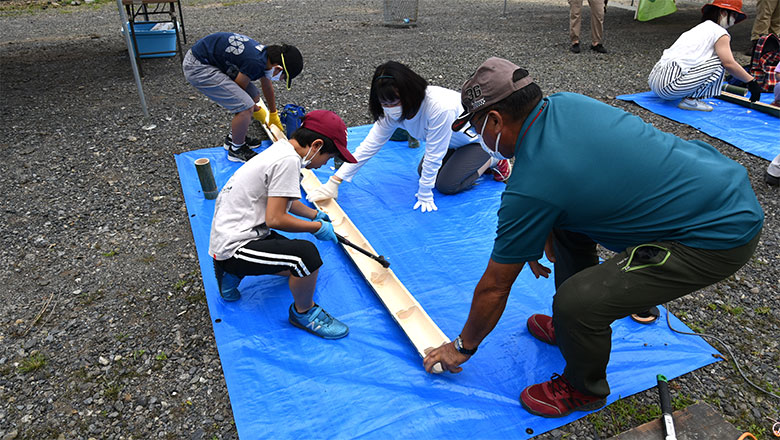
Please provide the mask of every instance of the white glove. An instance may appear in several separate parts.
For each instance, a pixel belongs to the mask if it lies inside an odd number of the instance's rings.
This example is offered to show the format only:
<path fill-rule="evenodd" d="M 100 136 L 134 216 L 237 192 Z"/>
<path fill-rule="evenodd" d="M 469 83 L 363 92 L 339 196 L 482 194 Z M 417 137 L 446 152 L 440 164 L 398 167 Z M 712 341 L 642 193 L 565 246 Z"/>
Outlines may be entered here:
<path fill-rule="evenodd" d="M 438 209 L 435 204 L 432 191 L 429 187 L 425 189 L 419 189 L 417 194 L 415 194 L 417 201 L 413 208 L 415 210 L 419 207 L 422 213 L 430 211 L 435 211 Z"/>
<path fill-rule="evenodd" d="M 309 202 L 315 202 L 324 200 L 329 199 L 336 199 L 338 195 L 338 187 L 340 182 L 336 180 L 335 176 L 331 176 L 327 182 L 306 196 Z"/>

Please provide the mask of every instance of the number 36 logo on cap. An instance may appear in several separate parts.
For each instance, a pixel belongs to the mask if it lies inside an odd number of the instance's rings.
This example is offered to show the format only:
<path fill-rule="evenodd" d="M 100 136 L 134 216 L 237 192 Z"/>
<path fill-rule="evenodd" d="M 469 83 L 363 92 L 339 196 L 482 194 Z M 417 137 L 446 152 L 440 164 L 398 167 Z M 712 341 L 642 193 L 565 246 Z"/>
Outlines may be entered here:
<path fill-rule="evenodd" d="M 466 97 L 466 101 L 471 103 L 470 107 L 470 111 L 473 111 L 478 108 L 485 104 L 485 99 L 482 95 L 480 85 L 477 84 L 472 87 L 465 90 Z"/>
<path fill-rule="evenodd" d="M 468 100 L 473 101 L 477 99 L 482 95 L 481 91 L 480 86 L 478 83 L 477 85 L 465 90 L 466 96 Z"/>

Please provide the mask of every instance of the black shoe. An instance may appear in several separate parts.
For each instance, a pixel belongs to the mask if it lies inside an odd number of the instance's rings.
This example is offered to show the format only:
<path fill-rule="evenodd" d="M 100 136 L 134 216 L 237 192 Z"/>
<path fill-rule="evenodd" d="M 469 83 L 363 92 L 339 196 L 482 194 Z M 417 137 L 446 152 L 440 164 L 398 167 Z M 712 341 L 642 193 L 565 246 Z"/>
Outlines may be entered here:
<path fill-rule="evenodd" d="M 766 183 L 771 186 L 779 186 L 780 184 L 780 177 L 776 177 L 771 175 L 768 171 L 765 171 L 764 178 L 765 183 Z"/>
<path fill-rule="evenodd" d="M 608 51 L 604 48 L 602 44 L 598 44 L 594 46 L 591 46 L 591 50 L 592 50 L 599 53 L 608 53 Z"/>
<path fill-rule="evenodd" d="M 246 135 L 244 143 L 250 148 L 257 148 L 262 144 L 262 140 L 253 138 Z M 231 134 L 228 134 L 225 139 L 223 146 L 228 151 L 233 144 L 232 142 L 232 138 Z"/>
<path fill-rule="evenodd" d="M 576 53 L 580 53 L 580 47 L 579 43 L 575 43 L 571 45 L 570 50 L 571 52 Z"/>
<path fill-rule="evenodd" d="M 660 313 L 659 309 L 655 305 L 646 311 L 638 313 L 632 314 L 631 318 L 635 321 L 642 324 L 649 324 L 656 321 L 659 317 Z"/>
<path fill-rule="evenodd" d="M 258 154 L 251 150 L 246 143 L 236 148 L 232 145 L 228 150 L 228 160 L 235 162 L 246 162 Z"/>

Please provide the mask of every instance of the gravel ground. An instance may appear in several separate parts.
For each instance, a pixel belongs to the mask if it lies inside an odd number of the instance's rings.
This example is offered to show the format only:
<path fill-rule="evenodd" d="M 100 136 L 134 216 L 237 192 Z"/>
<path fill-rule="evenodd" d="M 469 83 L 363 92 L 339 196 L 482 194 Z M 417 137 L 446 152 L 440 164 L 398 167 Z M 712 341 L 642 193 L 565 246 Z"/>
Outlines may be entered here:
<path fill-rule="evenodd" d="M 0 439 L 217 439 L 237 437 L 216 347 L 173 153 L 222 144 L 230 117 L 184 81 L 177 58 L 144 61 L 144 86 L 152 117 L 142 117 L 114 2 L 102 5 L 67 6 L 31 13 L 0 13 L 0 148 L 6 158 L 0 165 L 0 216 L 0 302 Z M 375 66 L 389 59 L 404 61 L 434 84 L 456 89 L 487 56 L 500 55 L 528 68 L 546 93 L 574 90 L 634 113 L 660 128 L 688 139 L 704 139 L 747 168 L 767 217 L 762 240 L 751 263 L 730 279 L 670 304 L 674 311 L 693 327 L 717 336 L 729 343 L 750 379 L 779 393 L 780 288 L 778 191 L 761 182 L 767 162 L 684 126 L 614 99 L 616 95 L 647 90 L 646 77 L 664 47 L 698 21 L 698 4 L 683 4 L 677 14 L 647 23 L 633 22 L 633 12 L 610 6 L 606 20 L 606 55 L 567 52 L 567 2 L 556 0 L 509 1 L 503 18 L 501 1 L 420 1 L 419 26 L 408 30 L 383 27 L 381 1 L 273 1 L 220 3 L 210 0 L 184 0 L 184 14 L 189 43 L 218 30 L 240 31 L 266 43 L 291 42 L 306 56 L 306 68 L 291 91 L 278 90 L 278 101 L 337 111 L 349 125 L 370 123 L 367 109 L 368 81 Z M 780 419 L 779 402 L 747 385 L 728 362 L 720 362 L 671 381 L 677 405 L 705 400 L 739 428 L 771 439 L 769 418 Z M 642 423 L 658 400 L 654 389 L 615 404 L 597 414 L 539 436 L 544 439 L 607 437 Z M 735 47 L 740 53 L 749 40 L 749 22 L 733 28 Z M 589 44 L 588 21 L 585 17 L 583 45 Z M 755 2 L 746 3 L 747 13 L 753 16 Z"/>

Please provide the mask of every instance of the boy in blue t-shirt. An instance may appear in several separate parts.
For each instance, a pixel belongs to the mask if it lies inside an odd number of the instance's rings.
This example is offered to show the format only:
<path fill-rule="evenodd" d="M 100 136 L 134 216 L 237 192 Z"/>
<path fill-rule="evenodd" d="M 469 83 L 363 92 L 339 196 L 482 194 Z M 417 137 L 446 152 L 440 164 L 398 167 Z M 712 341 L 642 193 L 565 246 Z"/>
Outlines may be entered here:
<path fill-rule="evenodd" d="M 296 47 L 289 45 L 277 45 L 265 46 L 246 36 L 237 33 L 219 32 L 202 38 L 187 52 L 183 64 L 183 71 L 186 79 L 202 93 L 221 106 L 234 113 L 231 125 L 231 132 L 225 137 L 224 146 L 228 151 L 228 159 L 237 162 L 245 162 L 257 154 L 250 149 L 260 145 L 259 141 L 246 136 L 254 112 L 261 112 L 257 117 L 264 121 L 267 117 L 256 104 L 261 94 L 251 81 L 260 80 L 261 88 L 269 109 L 269 122 L 283 130 L 276 108 L 274 91 L 271 81 L 284 81 L 286 88 L 290 89 L 292 79 L 299 75 L 303 67 L 302 55 Z"/>

